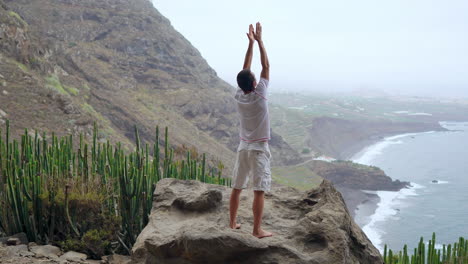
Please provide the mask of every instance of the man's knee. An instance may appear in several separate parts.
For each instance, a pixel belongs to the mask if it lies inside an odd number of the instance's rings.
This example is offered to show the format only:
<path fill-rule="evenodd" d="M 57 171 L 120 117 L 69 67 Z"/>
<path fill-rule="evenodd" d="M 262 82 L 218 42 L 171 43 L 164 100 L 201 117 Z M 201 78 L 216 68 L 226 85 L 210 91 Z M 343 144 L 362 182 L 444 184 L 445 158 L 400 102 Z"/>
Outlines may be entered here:
<path fill-rule="evenodd" d="M 254 195 L 259 196 L 263 196 L 265 192 L 262 190 L 254 190 Z"/>
<path fill-rule="evenodd" d="M 237 195 L 239 195 L 241 193 L 242 189 L 232 188 L 232 194 Z"/>

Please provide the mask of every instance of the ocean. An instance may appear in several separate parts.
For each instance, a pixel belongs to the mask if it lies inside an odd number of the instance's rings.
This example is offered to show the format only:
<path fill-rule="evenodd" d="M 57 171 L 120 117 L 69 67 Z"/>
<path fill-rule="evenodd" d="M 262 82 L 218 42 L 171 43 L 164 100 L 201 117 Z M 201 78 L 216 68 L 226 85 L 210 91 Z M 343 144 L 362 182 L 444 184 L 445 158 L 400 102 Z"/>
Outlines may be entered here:
<path fill-rule="evenodd" d="M 356 217 L 358 223 L 375 246 L 382 252 L 385 244 L 392 250 L 402 250 L 406 243 L 411 250 L 416 247 L 421 235 L 426 242 L 432 237 L 432 231 L 436 233 L 436 246 L 440 247 L 444 244 L 457 242 L 460 235 L 468 239 L 468 123 L 454 122 L 441 122 L 442 126 L 450 130 L 441 132 L 430 132 L 406 134 L 388 137 L 381 141 L 364 149 L 352 157 L 353 162 L 376 166 L 384 170 L 387 175 L 394 179 L 411 182 L 412 187 L 403 189 L 398 192 L 383 191 L 371 192 L 377 194 L 380 198 L 374 213 L 370 215 L 364 210 L 357 210 Z M 362 209 L 368 205 L 363 204 Z"/>

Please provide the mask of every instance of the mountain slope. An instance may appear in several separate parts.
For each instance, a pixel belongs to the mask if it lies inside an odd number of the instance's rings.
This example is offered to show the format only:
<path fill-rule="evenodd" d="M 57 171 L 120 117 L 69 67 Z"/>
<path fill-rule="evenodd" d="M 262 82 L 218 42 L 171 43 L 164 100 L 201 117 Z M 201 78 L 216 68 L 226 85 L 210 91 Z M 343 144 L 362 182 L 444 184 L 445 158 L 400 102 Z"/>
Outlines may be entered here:
<path fill-rule="evenodd" d="M 11 21 L 16 21 L 14 25 L 5 26 L 8 22 L 2 22 L 2 27 L 24 32 L 27 43 L 20 49 L 14 48 L 18 38 L 4 37 L 0 40 L 2 46 L 11 42 L 10 48 L 1 50 L 2 62 L 0 69 L 7 82 L 5 89 L 9 95 L 1 95 L 1 109 L 8 113 L 17 133 L 22 127 L 36 128 L 40 130 L 78 133 L 82 132 L 89 133 L 92 128 L 92 122 L 97 120 L 101 131 L 101 140 L 121 141 L 132 148 L 133 125 L 138 125 L 143 141 L 151 143 L 154 137 L 154 130 L 157 125 L 169 127 L 171 144 L 182 145 L 186 148 L 208 153 L 213 163 L 220 161 L 229 169 L 233 162 L 235 149 L 238 142 L 237 117 L 232 96 L 234 89 L 218 77 L 215 72 L 188 41 L 171 26 L 170 22 L 155 9 L 149 0 L 109 0 L 105 1 L 83 0 L 7 0 L 2 6 Z M 275 133 L 271 143 L 277 164 L 290 164 L 300 160 L 299 156 Z"/>

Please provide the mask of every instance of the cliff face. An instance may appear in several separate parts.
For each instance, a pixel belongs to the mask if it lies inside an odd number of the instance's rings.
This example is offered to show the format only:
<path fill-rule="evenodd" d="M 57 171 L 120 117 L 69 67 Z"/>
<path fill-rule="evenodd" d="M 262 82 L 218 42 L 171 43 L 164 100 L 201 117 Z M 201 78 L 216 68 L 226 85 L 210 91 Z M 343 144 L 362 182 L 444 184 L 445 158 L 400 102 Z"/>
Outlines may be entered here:
<path fill-rule="evenodd" d="M 370 190 L 374 191 L 378 190 L 393 191 L 397 191 L 409 185 L 409 182 L 401 182 L 398 180 L 394 180 L 385 174 L 385 172 L 379 168 L 371 166 L 362 165 L 346 161 L 327 162 L 315 160 L 307 163 L 305 165 L 318 175 L 332 182 L 335 186 L 363 190 Z"/>
<path fill-rule="evenodd" d="M 384 171 L 376 167 L 358 164 L 347 161 L 342 161 L 328 162 L 315 160 L 305 164 L 309 169 L 321 177 L 332 182 L 341 193 L 346 203 L 348 209 L 353 217 L 355 216 L 355 211 L 360 204 L 368 201 L 370 197 L 376 197 L 372 195 L 362 191 L 364 190 L 371 191 L 383 190 L 388 191 L 397 191 L 410 185 L 410 183 L 397 180 L 392 180 L 392 178 L 386 175 Z"/>
<path fill-rule="evenodd" d="M 383 135 L 387 136 L 405 133 L 431 131 L 441 131 L 446 130 L 437 123 L 433 121 L 427 122 L 402 122 L 380 121 L 354 120 L 346 120 L 337 118 L 323 117 L 313 119 L 312 124 L 308 130 L 308 136 L 307 145 L 316 151 L 340 159 L 347 159 L 362 148 L 376 141 L 383 139 Z"/>
<path fill-rule="evenodd" d="M 56 131 L 62 133 L 90 133 L 93 121 L 97 121 L 101 131 L 100 140 L 122 141 L 128 147 L 132 147 L 134 123 L 138 126 L 143 141 L 152 142 L 156 125 L 169 127 L 171 144 L 197 149 L 198 153 L 206 152 L 213 161 L 220 160 L 229 168 L 233 162 L 235 149 L 238 142 L 237 117 L 232 96 L 234 88 L 221 80 L 193 46 L 171 26 L 170 22 L 155 9 L 149 0 L 108 0 L 104 1 L 84 0 L 5 0 L 1 7 L 2 17 L 0 28 L 0 39 L 2 62 L 0 66 L 0 84 L 6 92 L 0 95 L 1 108 L 13 122 L 13 133 L 18 134 L 21 128 L 27 127 L 45 131 Z M 285 164 L 297 161 L 300 157 L 278 136 L 272 143 L 274 155 L 278 152 L 277 164 Z"/>
<path fill-rule="evenodd" d="M 157 184 L 149 223 L 139 236 L 132 250 L 133 263 L 305 263 L 327 264 L 346 263 L 374 264 L 383 263 L 380 254 L 349 215 L 341 195 L 327 180 L 317 188 L 304 193 L 292 188 L 275 186 L 270 193 L 266 195 L 263 223 L 263 228 L 274 232 L 274 237 L 258 239 L 251 235 L 253 218 L 251 208 L 252 192 L 243 193 L 238 215 L 242 225 L 240 230 L 233 230 L 228 227 L 228 214 L 230 189 L 225 187 L 205 184 L 194 181 L 183 181 L 171 179 L 164 179 Z"/>

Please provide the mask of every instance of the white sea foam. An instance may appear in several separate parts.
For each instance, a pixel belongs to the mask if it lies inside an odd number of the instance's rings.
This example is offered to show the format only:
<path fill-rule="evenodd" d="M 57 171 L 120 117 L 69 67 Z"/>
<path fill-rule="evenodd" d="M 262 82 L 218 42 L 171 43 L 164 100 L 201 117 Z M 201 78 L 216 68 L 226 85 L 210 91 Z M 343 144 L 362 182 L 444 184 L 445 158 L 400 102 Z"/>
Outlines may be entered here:
<path fill-rule="evenodd" d="M 379 223 L 380 223 L 391 218 L 396 218 L 406 197 L 411 196 L 417 196 L 417 190 L 425 187 L 415 183 L 411 183 L 412 187 L 408 188 L 404 188 L 397 192 L 387 191 L 378 191 L 374 192 L 379 196 L 380 200 L 381 201 L 377 204 L 377 208 L 373 215 L 370 218 L 370 222 L 363 227 L 363 230 L 371 241 L 377 248 L 379 251 L 383 252 L 382 235 L 386 233 L 379 227 Z"/>
<path fill-rule="evenodd" d="M 407 115 L 416 116 L 432 116 L 432 114 L 430 113 L 418 112 L 420 113 L 410 113 Z"/>
<path fill-rule="evenodd" d="M 438 182 L 432 182 L 432 181 L 428 183 L 435 184 L 447 184 L 450 182 L 441 180 L 435 180 Z"/>
<path fill-rule="evenodd" d="M 399 139 L 411 136 L 413 137 L 418 135 L 425 134 L 434 133 L 434 131 L 427 131 L 429 132 L 412 133 L 408 133 L 387 137 L 386 137 L 381 141 L 367 147 L 356 154 L 350 159 L 354 162 L 367 165 L 371 165 L 372 160 L 376 157 L 381 154 L 384 149 L 392 145 L 398 144 L 402 144 L 404 142 Z"/>
<path fill-rule="evenodd" d="M 313 159 L 316 160 L 326 161 L 329 162 L 337 160 L 333 158 L 328 156 L 320 156 L 316 158 Z"/>

